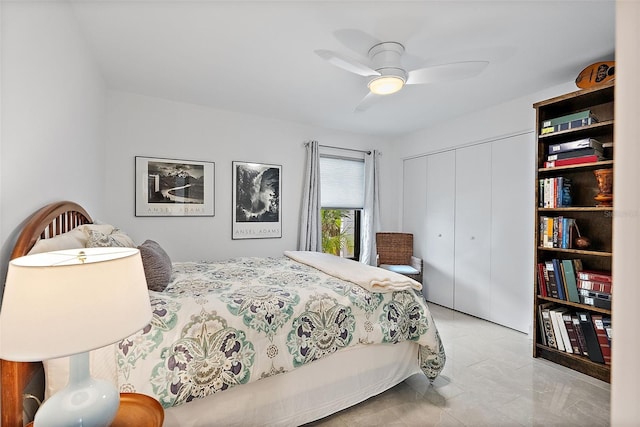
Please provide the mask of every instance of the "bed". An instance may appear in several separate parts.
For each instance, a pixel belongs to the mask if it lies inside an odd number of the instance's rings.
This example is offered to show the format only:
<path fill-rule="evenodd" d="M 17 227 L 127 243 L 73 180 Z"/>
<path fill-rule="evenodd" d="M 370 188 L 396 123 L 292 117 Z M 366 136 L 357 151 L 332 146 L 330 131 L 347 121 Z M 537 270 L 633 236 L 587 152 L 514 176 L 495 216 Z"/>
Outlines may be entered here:
<path fill-rule="evenodd" d="M 256 425 L 299 425 L 319 419 L 363 401 L 388 389 L 419 372 L 433 380 L 444 367 L 445 355 L 436 326 L 420 293 L 411 288 L 388 288 L 388 275 L 375 282 L 362 277 L 369 266 L 340 259 L 346 265 L 322 264 L 331 261 L 322 254 L 292 251 L 278 257 L 262 258 L 246 257 L 224 260 L 170 263 L 170 280 L 162 290 L 151 285 L 151 277 L 147 277 L 154 316 L 150 324 L 140 332 L 92 354 L 92 375 L 112 380 L 122 392 L 137 392 L 150 395 L 160 401 L 165 409 L 165 426 Z M 86 233 L 93 226 L 91 217 L 78 203 L 57 202 L 40 209 L 24 225 L 11 256 L 15 258 L 29 253 L 34 247 L 47 248 L 47 238 L 67 239 L 72 246 L 81 229 Z M 2 360 L 2 426 L 23 426 L 23 403 L 26 386 L 42 364 L 10 362 Z M 45 396 L 66 383 L 65 360 L 46 361 Z M 147 270 L 143 249 L 146 242 L 139 245 Z M 120 245 L 128 236 L 119 236 Z"/>

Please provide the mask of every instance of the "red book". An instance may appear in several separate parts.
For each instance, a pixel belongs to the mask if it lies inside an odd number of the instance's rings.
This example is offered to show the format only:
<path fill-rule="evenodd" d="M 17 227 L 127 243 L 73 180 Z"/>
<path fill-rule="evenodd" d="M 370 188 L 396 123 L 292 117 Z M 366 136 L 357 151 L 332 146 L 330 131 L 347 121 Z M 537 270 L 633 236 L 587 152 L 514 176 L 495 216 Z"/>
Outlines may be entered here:
<path fill-rule="evenodd" d="M 570 158 L 551 161 L 547 161 L 544 163 L 544 167 L 547 168 L 570 165 L 588 163 L 596 162 L 602 159 L 602 157 L 598 155 L 585 155 L 587 156 L 582 156 Z"/>
<path fill-rule="evenodd" d="M 579 270 L 577 278 L 579 279 L 589 281 L 605 282 L 610 283 L 612 282 L 612 277 L 611 273 L 606 271 L 584 270 Z"/>
<path fill-rule="evenodd" d="M 605 364 L 611 364 L 611 348 L 609 342 L 608 336 L 603 322 L 603 316 L 599 314 L 592 314 L 591 317 L 596 333 L 597 338 L 602 354 Z"/>
<path fill-rule="evenodd" d="M 578 279 L 578 288 L 590 290 L 595 292 L 612 294 L 612 282 L 590 281 L 586 280 Z"/>
<path fill-rule="evenodd" d="M 544 263 L 538 263 L 537 268 L 538 266 L 538 282 L 540 295 L 544 296 L 544 297 L 548 296 L 547 285 L 548 280 L 546 279 L 547 275 L 547 272 Z"/>

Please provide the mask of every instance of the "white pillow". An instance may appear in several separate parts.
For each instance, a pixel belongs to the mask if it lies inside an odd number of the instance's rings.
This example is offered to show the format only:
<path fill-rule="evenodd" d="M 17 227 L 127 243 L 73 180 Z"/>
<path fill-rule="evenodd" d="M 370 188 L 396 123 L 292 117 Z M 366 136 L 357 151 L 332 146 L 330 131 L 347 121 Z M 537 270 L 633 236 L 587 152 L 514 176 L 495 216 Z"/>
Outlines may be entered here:
<path fill-rule="evenodd" d="M 81 248 L 85 247 L 87 239 L 85 232 L 81 229 L 76 228 L 66 233 L 47 239 L 42 239 L 38 240 L 28 254 L 34 254 L 59 250 Z"/>
<path fill-rule="evenodd" d="M 90 230 L 98 231 L 109 235 L 114 229 L 113 225 L 105 224 L 100 225 L 90 224 L 86 224 L 77 227 L 70 231 L 51 238 L 38 240 L 34 246 L 29 252 L 29 254 L 34 254 L 61 250 L 82 248 L 86 247 L 89 237 Z"/>

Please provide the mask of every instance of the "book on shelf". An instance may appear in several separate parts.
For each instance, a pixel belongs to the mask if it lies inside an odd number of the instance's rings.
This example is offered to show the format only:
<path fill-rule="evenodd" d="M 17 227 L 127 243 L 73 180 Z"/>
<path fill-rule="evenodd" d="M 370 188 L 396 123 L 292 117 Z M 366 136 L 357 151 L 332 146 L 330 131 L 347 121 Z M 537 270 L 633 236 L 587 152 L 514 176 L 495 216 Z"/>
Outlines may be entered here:
<path fill-rule="evenodd" d="M 547 333 L 545 329 L 545 316 L 548 320 L 548 312 L 544 317 L 543 314 L 543 309 L 547 309 L 553 303 L 542 303 L 538 305 L 537 310 L 538 322 L 537 322 L 540 334 L 540 342 L 545 346 L 549 345 L 547 337 Z"/>
<path fill-rule="evenodd" d="M 539 246 L 547 248 L 573 249 L 573 245 L 575 229 L 575 219 L 562 216 L 554 217 L 541 216 L 539 220 L 540 222 L 539 226 L 540 232 Z"/>
<path fill-rule="evenodd" d="M 566 341 L 568 341 L 568 336 L 562 320 L 561 314 L 568 309 L 564 308 L 554 307 L 549 309 L 549 313 L 554 333 L 556 340 L 556 345 L 558 350 L 568 352 L 565 345 Z M 564 339 L 566 334 L 566 340 Z"/>
<path fill-rule="evenodd" d="M 557 299 L 564 299 L 560 298 L 559 287 L 556 280 L 556 276 L 554 270 L 553 262 L 550 260 L 545 261 L 545 266 L 547 271 L 549 282 L 548 281 L 550 296 Z"/>
<path fill-rule="evenodd" d="M 594 148 L 603 151 L 604 145 L 599 141 L 593 138 L 584 138 L 582 139 L 554 144 L 550 144 L 548 147 L 548 154 L 555 154 L 563 152 L 571 151 L 584 148 Z"/>
<path fill-rule="evenodd" d="M 553 248 L 553 240 L 554 222 L 554 218 L 550 217 L 542 216 L 544 217 L 540 217 L 540 246 L 548 248 Z"/>
<path fill-rule="evenodd" d="M 556 219 L 558 223 L 558 234 L 557 239 L 554 243 L 554 247 L 565 249 L 572 249 L 573 245 L 575 225 L 575 219 L 565 217 L 561 216 Z"/>
<path fill-rule="evenodd" d="M 542 311 L 541 306 L 538 306 L 537 311 L 538 320 L 537 324 L 540 329 L 540 341 L 543 345 L 547 346 L 547 340 L 546 333 L 544 329 L 544 320 L 542 316 Z"/>
<path fill-rule="evenodd" d="M 585 337 L 581 327 L 579 317 L 574 313 L 570 316 L 578 339 L 578 343 L 580 348 L 581 354 L 584 356 L 588 356 L 588 352 Z"/>
<path fill-rule="evenodd" d="M 571 218 L 562 218 L 565 222 L 563 229 L 564 231 L 562 235 L 561 248 L 566 249 L 573 249 L 574 234 L 575 230 L 576 230 L 575 219 Z"/>
<path fill-rule="evenodd" d="M 565 325 L 570 342 L 570 348 L 572 349 L 572 353 L 575 354 L 581 355 L 582 351 L 579 344 L 579 340 L 572 319 L 572 313 L 567 311 L 562 314 L 562 319 Z"/>
<path fill-rule="evenodd" d="M 541 135 L 544 135 L 556 132 L 573 129 L 593 124 L 598 122 L 598 118 L 588 110 L 544 121 L 541 130 Z"/>
<path fill-rule="evenodd" d="M 553 207 L 551 202 L 556 199 L 557 185 L 553 178 L 545 178 L 540 182 L 543 187 L 542 194 L 543 192 L 543 207 L 549 208 Z"/>
<path fill-rule="evenodd" d="M 603 316 L 603 323 L 604 327 L 608 340 L 610 348 L 612 348 L 612 322 L 611 317 L 607 316 Z"/>
<path fill-rule="evenodd" d="M 590 281 L 595 281 L 612 283 L 612 276 L 610 272 L 597 270 L 591 270 L 579 269 L 578 272 L 578 279 Z"/>
<path fill-rule="evenodd" d="M 591 306 L 608 310 L 611 310 L 612 304 L 612 295 L 605 293 L 600 293 L 584 289 L 579 289 L 580 303 Z"/>
<path fill-rule="evenodd" d="M 552 323 L 550 312 L 551 307 L 553 307 L 554 303 L 546 303 L 539 306 L 540 316 L 542 318 L 541 327 L 541 334 L 544 338 L 544 342 L 547 346 L 558 349 L 556 339 Z"/>
<path fill-rule="evenodd" d="M 564 115 L 545 120 L 542 123 L 542 127 L 546 127 L 553 126 L 564 123 L 569 123 L 574 120 L 585 119 L 591 117 L 596 117 L 590 112 L 592 111 L 588 109 Z"/>
<path fill-rule="evenodd" d="M 568 207 L 572 205 L 572 181 L 570 178 L 562 177 L 558 177 L 558 183 L 559 193 L 556 199 L 557 207 Z"/>
<path fill-rule="evenodd" d="M 604 326 L 603 315 L 593 313 L 591 316 L 595 331 L 602 355 L 605 364 L 611 364 L 611 348 L 608 336 Z"/>
<path fill-rule="evenodd" d="M 544 191 L 545 199 L 545 207 L 551 207 L 551 201 L 555 199 L 555 192 L 557 191 L 557 187 L 554 184 L 554 182 L 552 178 L 546 178 L 544 182 L 545 187 Z"/>
<path fill-rule="evenodd" d="M 597 162 L 603 160 L 603 156 L 593 155 L 588 155 L 584 156 L 576 157 L 572 158 L 549 161 L 544 161 L 544 168 L 548 168 L 564 166 L 592 163 Z"/>
<path fill-rule="evenodd" d="M 568 353 L 573 353 L 573 347 L 569 333 L 565 322 L 564 321 L 564 316 L 570 311 L 565 307 L 550 310 L 556 315 L 558 326 L 558 328 L 563 339 L 564 351 Z"/>
<path fill-rule="evenodd" d="M 539 294 L 544 297 L 548 297 L 548 290 L 547 286 L 548 280 L 548 274 L 545 267 L 544 263 L 537 263 L 537 270 L 538 284 Z"/>
<path fill-rule="evenodd" d="M 591 155 L 597 155 L 603 158 L 603 150 L 590 147 L 587 147 L 574 150 L 561 152 L 547 155 L 546 161 L 552 161 L 573 158 L 581 157 Z"/>
<path fill-rule="evenodd" d="M 593 322 L 590 313 L 585 311 L 586 312 L 576 312 L 581 326 L 587 347 L 588 356 L 591 361 L 599 363 L 604 363 L 604 360 Z"/>
<path fill-rule="evenodd" d="M 587 280 L 577 279 L 577 285 L 579 289 L 585 289 L 591 291 L 602 293 L 606 293 L 611 294 L 612 292 L 612 282 L 591 281 Z"/>
<path fill-rule="evenodd" d="M 576 303 L 580 303 L 580 298 L 578 292 L 577 281 L 577 277 L 574 269 L 573 260 L 569 259 L 562 259 L 561 263 L 565 285 L 566 285 L 568 300 Z"/>
<path fill-rule="evenodd" d="M 545 178 L 539 179 L 539 207 L 551 208 L 564 207 L 569 207 L 572 203 L 572 193 L 571 195 L 572 182 L 571 178 L 559 177 L 553 178 Z"/>
<path fill-rule="evenodd" d="M 553 258 L 552 261 L 555 276 L 558 289 L 558 298 L 563 300 L 567 300 L 567 294 L 563 276 L 562 277 L 561 265 L 560 260 Z"/>

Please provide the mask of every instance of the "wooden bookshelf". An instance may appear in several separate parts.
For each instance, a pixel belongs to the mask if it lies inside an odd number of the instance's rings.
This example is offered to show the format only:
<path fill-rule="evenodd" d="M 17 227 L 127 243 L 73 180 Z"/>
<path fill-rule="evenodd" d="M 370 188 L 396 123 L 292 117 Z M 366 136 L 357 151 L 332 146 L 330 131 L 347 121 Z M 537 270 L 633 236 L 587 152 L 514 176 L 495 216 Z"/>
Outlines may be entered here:
<path fill-rule="evenodd" d="M 610 381 L 611 365 L 592 361 L 590 357 L 567 352 L 546 344 L 540 310 L 540 305 L 552 303 L 555 307 L 568 309 L 570 313 L 583 312 L 611 317 L 611 310 L 541 294 L 537 265 L 553 259 L 564 260 L 580 259 L 585 269 L 611 272 L 612 262 L 612 228 L 613 206 L 598 206 L 594 198 L 599 191 L 594 171 L 600 169 L 614 169 L 614 158 L 612 154 L 596 162 L 544 168 L 550 145 L 590 138 L 596 139 L 602 143 L 613 143 L 614 113 L 614 83 L 577 91 L 533 104 L 536 114 L 537 156 L 535 187 L 535 210 L 534 311 L 533 315 L 534 337 L 533 356 L 543 358 L 607 382 Z M 575 220 L 582 236 L 587 236 L 591 243 L 588 248 L 578 248 L 572 243 L 569 248 L 543 246 L 540 226 L 542 217 L 567 217 Z M 570 178 L 572 205 L 560 207 L 542 207 L 540 179 L 557 177 Z M 598 118 L 597 122 L 584 126 L 545 134 L 541 134 L 544 121 L 582 111 L 588 109 Z M 615 186 L 614 182 L 614 200 L 615 204 Z"/>

